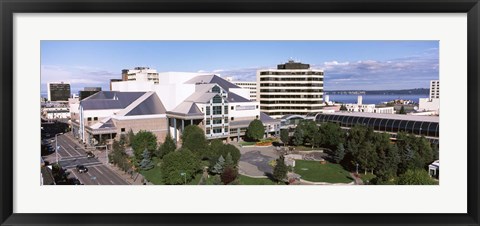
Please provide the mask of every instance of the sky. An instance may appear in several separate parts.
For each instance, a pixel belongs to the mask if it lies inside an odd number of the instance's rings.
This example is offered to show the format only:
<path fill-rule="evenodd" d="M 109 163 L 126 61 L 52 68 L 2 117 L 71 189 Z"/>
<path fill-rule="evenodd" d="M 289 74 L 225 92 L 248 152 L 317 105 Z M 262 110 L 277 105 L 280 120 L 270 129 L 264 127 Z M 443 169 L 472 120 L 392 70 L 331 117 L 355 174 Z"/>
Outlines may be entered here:
<path fill-rule="evenodd" d="M 41 92 L 46 93 L 47 82 L 70 82 L 74 94 L 85 87 L 100 86 L 104 90 L 109 90 L 109 81 L 113 78 L 121 78 L 121 70 L 142 66 L 150 67 L 160 72 L 174 71 L 181 72 L 209 72 L 225 76 L 234 76 L 236 80 L 255 81 L 256 71 L 260 69 L 275 68 L 277 64 L 284 63 L 291 59 L 309 64 L 312 68 L 324 70 L 324 90 L 372 90 L 395 89 L 428 88 L 430 80 L 439 79 L 439 41 L 433 41 L 41 41 Z"/>

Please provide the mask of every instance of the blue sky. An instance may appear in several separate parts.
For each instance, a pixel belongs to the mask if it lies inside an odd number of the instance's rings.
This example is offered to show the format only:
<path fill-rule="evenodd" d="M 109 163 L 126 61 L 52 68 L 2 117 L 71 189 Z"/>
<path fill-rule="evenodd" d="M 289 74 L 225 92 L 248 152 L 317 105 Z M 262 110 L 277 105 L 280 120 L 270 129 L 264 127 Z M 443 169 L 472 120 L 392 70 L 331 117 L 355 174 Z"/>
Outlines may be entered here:
<path fill-rule="evenodd" d="M 62 81 L 71 83 L 73 93 L 87 86 L 101 86 L 104 90 L 108 90 L 110 78 L 121 78 L 121 70 L 142 66 L 153 68 L 160 72 L 173 71 L 198 72 L 210 72 L 226 76 L 232 76 L 240 80 L 255 81 L 255 74 L 258 69 L 272 68 L 291 59 L 309 64 L 314 68 L 323 69 L 325 73 L 324 86 L 326 90 L 354 89 L 363 90 L 428 88 L 430 80 L 438 79 L 439 56 L 438 41 L 41 41 L 41 91 L 46 92 L 46 82 Z"/>

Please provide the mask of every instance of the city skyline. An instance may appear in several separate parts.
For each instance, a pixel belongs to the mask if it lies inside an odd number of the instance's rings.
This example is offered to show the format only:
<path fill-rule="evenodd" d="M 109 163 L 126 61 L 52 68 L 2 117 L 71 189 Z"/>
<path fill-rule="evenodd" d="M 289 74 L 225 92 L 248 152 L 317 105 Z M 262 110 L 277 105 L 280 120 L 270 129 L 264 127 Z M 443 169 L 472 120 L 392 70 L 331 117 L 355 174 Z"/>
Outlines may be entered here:
<path fill-rule="evenodd" d="M 241 81 L 255 81 L 256 71 L 260 69 L 272 68 L 291 59 L 309 64 L 314 68 L 325 70 L 324 86 L 326 91 L 344 89 L 361 90 L 428 88 L 430 80 L 439 80 L 439 56 L 438 41 L 41 41 L 41 93 L 46 92 L 46 83 L 51 82 L 71 82 L 73 94 L 88 86 L 98 86 L 105 90 L 109 90 L 109 79 L 121 78 L 121 70 L 142 66 L 153 68 L 159 72 L 174 71 L 215 73 L 224 76 L 232 76 Z"/>

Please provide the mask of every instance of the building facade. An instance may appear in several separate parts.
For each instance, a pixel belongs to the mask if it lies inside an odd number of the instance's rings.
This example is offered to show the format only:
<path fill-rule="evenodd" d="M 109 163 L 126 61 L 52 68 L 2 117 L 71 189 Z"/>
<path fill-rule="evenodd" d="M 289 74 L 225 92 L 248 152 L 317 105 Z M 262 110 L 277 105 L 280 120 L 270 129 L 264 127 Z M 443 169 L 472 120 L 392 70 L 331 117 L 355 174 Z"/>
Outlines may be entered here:
<path fill-rule="evenodd" d="M 419 98 L 419 111 L 428 112 L 432 112 L 432 113 L 437 115 L 439 114 L 440 102 L 440 97 L 439 80 L 434 80 L 430 81 L 430 87 L 429 98 Z"/>
<path fill-rule="evenodd" d="M 323 82 L 324 74 L 323 70 L 312 69 L 309 64 L 305 64 L 291 60 L 286 63 L 277 65 L 277 69 L 269 69 L 257 71 L 257 99 L 260 103 L 260 110 L 273 118 L 280 118 L 285 115 L 293 114 L 304 115 L 311 113 L 319 112 L 324 105 L 323 98 Z"/>
<path fill-rule="evenodd" d="M 71 91 L 70 83 L 62 82 L 52 82 L 47 84 L 47 89 L 48 101 L 68 101 L 69 97 L 70 99 Z"/>
<path fill-rule="evenodd" d="M 158 72 L 154 69 L 150 69 L 149 67 L 136 67 L 133 69 L 123 69 L 122 72 L 122 80 L 125 81 L 152 81 L 156 84 L 160 83 L 159 82 L 159 76 Z"/>
<path fill-rule="evenodd" d="M 85 87 L 83 91 L 79 91 L 79 100 L 82 100 L 100 91 L 102 91 L 101 87 Z"/>
<path fill-rule="evenodd" d="M 279 121 L 274 120 L 267 116 L 261 116 L 259 102 L 249 100 L 250 93 L 248 89 L 242 88 L 214 74 L 207 74 L 180 72 L 163 72 L 159 74 L 159 84 L 156 84 L 151 81 L 127 81 L 117 82 L 112 84 L 112 89 L 116 91 L 127 92 L 142 92 L 150 91 L 155 92 L 162 101 L 166 109 L 166 113 L 168 120 L 168 130 L 176 142 L 181 142 L 180 138 L 186 126 L 191 125 L 196 125 L 203 129 L 207 139 L 222 139 L 226 140 L 241 139 L 245 134 L 246 129 L 251 121 L 255 119 L 259 119 L 263 122 L 266 129 L 266 136 L 278 134 L 279 128 Z"/>
<path fill-rule="evenodd" d="M 249 100 L 252 101 L 257 101 L 257 86 L 255 81 L 236 81 L 232 78 L 234 77 L 225 77 L 224 79 L 242 88 L 247 89 L 248 89 L 250 93 L 250 97 Z"/>

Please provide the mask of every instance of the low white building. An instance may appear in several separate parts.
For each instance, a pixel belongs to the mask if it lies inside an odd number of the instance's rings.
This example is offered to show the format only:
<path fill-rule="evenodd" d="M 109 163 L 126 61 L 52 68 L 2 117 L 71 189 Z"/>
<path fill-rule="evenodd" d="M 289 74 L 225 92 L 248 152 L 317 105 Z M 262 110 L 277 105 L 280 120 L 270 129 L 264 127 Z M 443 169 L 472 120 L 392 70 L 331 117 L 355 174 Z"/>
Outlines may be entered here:
<path fill-rule="evenodd" d="M 440 99 L 438 98 L 419 98 L 419 107 L 418 111 L 423 112 L 421 111 L 425 111 L 427 112 L 432 111 L 436 113 L 438 116 L 439 112 L 440 104 Z"/>
<path fill-rule="evenodd" d="M 395 112 L 394 107 L 387 107 L 377 108 L 375 104 L 363 104 L 362 101 L 362 96 L 358 96 L 358 99 L 356 104 L 345 104 L 345 106 L 349 112 L 364 112 L 371 113 L 390 114 L 394 114 Z"/>

